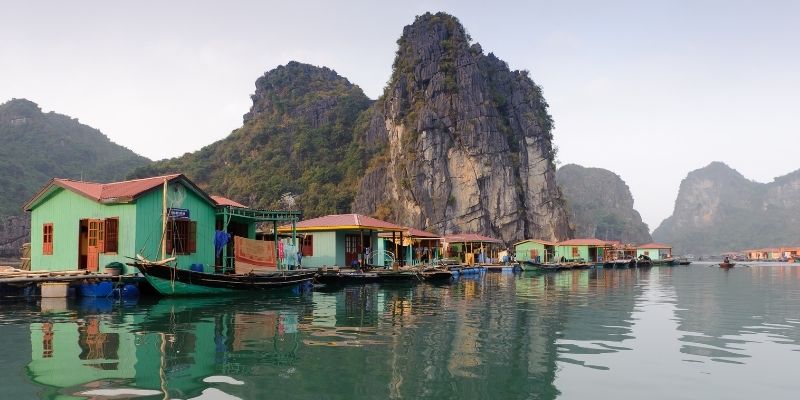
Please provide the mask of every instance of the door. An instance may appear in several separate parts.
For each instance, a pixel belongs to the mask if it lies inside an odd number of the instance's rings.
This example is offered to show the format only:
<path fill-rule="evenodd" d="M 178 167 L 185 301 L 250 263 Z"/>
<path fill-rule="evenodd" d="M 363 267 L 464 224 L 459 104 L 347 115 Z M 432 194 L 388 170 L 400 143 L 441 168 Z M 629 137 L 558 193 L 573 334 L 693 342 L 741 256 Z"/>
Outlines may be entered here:
<path fill-rule="evenodd" d="M 345 262 L 347 267 L 351 266 L 354 260 L 358 262 L 358 256 L 361 252 L 359 236 L 357 235 L 345 235 Z"/>
<path fill-rule="evenodd" d="M 88 271 L 98 271 L 99 267 L 99 254 L 103 252 L 104 238 L 104 221 L 98 220 L 89 220 L 88 223 L 87 248 L 87 259 L 86 263 Z"/>

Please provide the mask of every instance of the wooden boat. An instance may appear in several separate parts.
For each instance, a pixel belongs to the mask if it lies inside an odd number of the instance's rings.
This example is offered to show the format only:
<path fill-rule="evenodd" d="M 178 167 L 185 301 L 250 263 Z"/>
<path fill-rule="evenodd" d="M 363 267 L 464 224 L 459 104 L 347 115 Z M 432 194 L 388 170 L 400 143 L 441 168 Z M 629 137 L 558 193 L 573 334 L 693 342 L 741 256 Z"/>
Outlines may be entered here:
<path fill-rule="evenodd" d="M 422 270 L 421 273 L 422 277 L 425 281 L 438 282 L 447 282 L 453 279 L 453 273 L 449 270 L 445 268 L 439 267 L 430 267 Z"/>
<path fill-rule="evenodd" d="M 590 269 L 594 267 L 594 264 L 590 262 L 577 262 L 573 264 L 571 268 L 574 269 Z"/>
<path fill-rule="evenodd" d="M 127 264 L 138 269 L 153 288 L 163 295 L 202 295 L 225 294 L 246 291 L 259 291 L 292 288 L 302 284 L 310 284 L 314 277 L 315 272 L 306 270 L 265 272 L 242 274 L 222 274 L 198 272 L 187 269 L 176 268 L 162 262 L 150 262 L 139 261 Z"/>
<path fill-rule="evenodd" d="M 682 265 L 682 266 L 691 264 L 691 261 L 687 258 L 683 257 L 675 259 L 675 263 L 678 265 Z"/>
<path fill-rule="evenodd" d="M 558 263 L 537 263 L 530 261 L 522 261 L 520 264 L 521 269 L 524 271 L 557 271 L 563 269 L 562 265 Z"/>
<path fill-rule="evenodd" d="M 639 268 L 643 268 L 652 267 L 653 265 L 653 261 L 649 258 L 641 258 L 637 260 L 636 261 L 636 267 Z"/>
<path fill-rule="evenodd" d="M 653 266 L 667 266 L 676 265 L 676 259 L 672 257 L 667 257 L 669 258 L 665 258 L 656 260 L 651 260 Z"/>
<path fill-rule="evenodd" d="M 631 268 L 636 267 L 636 260 L 632 258 L 628 258 L 630 259 L 618 259 L 613 261 L 613 268 Z"/>
<path fill-rule="evenodd" d="M 419 281 L 423 279 L 417 271 L 405 270 L 400 271 L 384 270 L 362 271 L 351 269 L 332 269 L 330 270 L 323 270 L 317 271 L 314 278 L 316 282 L 331 285 L 367 284 L 370 283 L 407 283 Z"/>
<path fill-rule="evenodd" d="M 736 265 L 735 263 L 727 262 L 721 262 L 723 263 L 719 263 L 719 267 L 725 269 L 732 268 Z"/>
<path fill-rule="evenodd" d="M 520 268 L 524 271 L 533 271 L 540 270 L 543 266 L 544 264 L 531 261 L 521 261 L 520 264 Z"/>
<path fill-rule="evenodd" d="M 508 264 L 483 264 L 482 267 L 488 272 L 509 272 L 522 270 L 520 263 L 515 262 Z"/>

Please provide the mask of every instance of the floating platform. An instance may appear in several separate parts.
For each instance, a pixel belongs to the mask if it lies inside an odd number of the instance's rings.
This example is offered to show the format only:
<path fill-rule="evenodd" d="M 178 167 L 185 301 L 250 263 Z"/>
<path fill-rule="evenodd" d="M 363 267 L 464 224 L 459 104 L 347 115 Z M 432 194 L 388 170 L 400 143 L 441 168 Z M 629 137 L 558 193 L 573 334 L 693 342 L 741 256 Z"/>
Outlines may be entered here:
<path fill-rule="evenodd" d="M 57 282 L 76 282 L 85 280 L 102 279 L 108 279 L 116 277 L 114 275 L 95 273 L 83 270 L 65 271 L 29 271 L 12 268 L 0 270 L 0 284 L 21 284 L 34 283 Z"/>
<path fill-rule="evenodd" d="M 484 265 L 483 267 L 489 272 L 508 272 L 516 270 L 521 268 L 518 265 L 514 264 L 505 265 L 501 264 L 491 264 L 489 265 Z"/>
<path fill-rule="evenodd" d="M 113 278 L 120 279 L 120 277 L 105 273 L 101 274 L 89 272 L 84 270 L 72 271 L 33 271 L 21 270 L 14 268 L 2 268 L 0 271 L 0 297 L 15 296 L 27 293 L 32 294 L 30 289 L 41 285 L 43 297 L 62 297 L 63 289 L 68 286 L 77 285 L 86 282 L 92 282 L 108 280 Z M 57 288 L 58 295 L 54 294 Z"/>

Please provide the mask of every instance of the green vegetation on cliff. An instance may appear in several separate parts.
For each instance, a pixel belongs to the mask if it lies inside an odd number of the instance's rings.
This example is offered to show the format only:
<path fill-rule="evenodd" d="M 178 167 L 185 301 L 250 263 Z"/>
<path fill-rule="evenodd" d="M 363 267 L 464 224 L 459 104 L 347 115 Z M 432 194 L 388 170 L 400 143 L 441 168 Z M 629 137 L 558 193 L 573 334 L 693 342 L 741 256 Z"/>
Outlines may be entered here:
<path fill-rule="evenodd" d="M 296 62 L 291 62 L 268 72 L 256 81 L 256 92 L 252 97 L 253 105 L 249 113 L 244 116 L 244 125 L 224 139 L 181 157 L 160 161 L 133 171 L 132 178 L 180 171 L 209 192 L 231 198 L 253 207 L 272 209 L 277 208 L 291 208 L 303 210 L 305 218 L 332 213 L 349 212 L 357 185 L 369 156 L 360 144 L 356 132 L 363 131 L 367 123 L 358 116 L 372 104 L 361 89 L 327 68 L 321 68 Z"/>
<path fill-rule="evenodd" d="M 40 187 L 53 177 L 67 178 L 101 182 L 120 180 L 133 168 L 147 164 L 149 160 L 136 154 L 130 150 L 114 143 L 98 130 L 80 123 L 75 119 L 51 112 L 44 114 L 36 103 L 23 99 L 15 99 L 0 105 L 0 186 L 0 216 L 22 214 L 21 207 Z"/>

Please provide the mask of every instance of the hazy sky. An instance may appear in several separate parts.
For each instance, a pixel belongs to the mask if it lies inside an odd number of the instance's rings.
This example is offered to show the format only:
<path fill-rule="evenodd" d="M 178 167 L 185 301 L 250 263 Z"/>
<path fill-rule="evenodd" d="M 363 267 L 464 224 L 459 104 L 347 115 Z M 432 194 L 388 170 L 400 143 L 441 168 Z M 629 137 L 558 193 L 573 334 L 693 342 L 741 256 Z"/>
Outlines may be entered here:
<path fill-rule="evenodd" d="M 255 80 L 266 71 L 292 60 L 328 66 L 361 87 L 372 98 L 377 98 L 389 77 L 397 40 L 404 26 L 426 11 L 446 11 L 458 17 L 485 52 L 493 52 L 515 69 L 529 69 L 534 80 L 542 86 L 557 128 L 554 133 L 560 162 L 610 169 L 620 175 L 632 189 L 636 207 L 652 230 L 671 213 L 680 181 L 690 171 L 721 159 L 751 179 L 764 182 L 800 168 L 798 101 L 800 94 L 800 1 L 454 1 L 215 1 L 131 1 L 127 3 L 106 1 L 3 1 L 0 5 L 0 101 L 24 97 L 36 102 L 45 110 L 66 114 L 102 131 L 114 141 L 152 159 L 179 156 L 222 138 L 241 125 L 242 115 L 248 111 Z"/>

